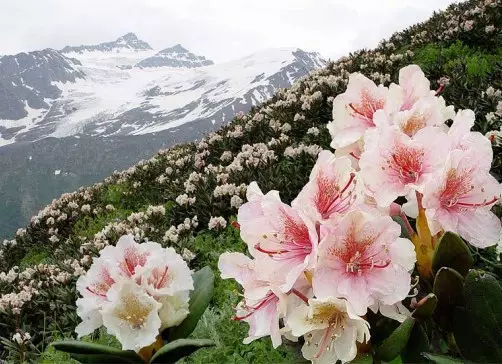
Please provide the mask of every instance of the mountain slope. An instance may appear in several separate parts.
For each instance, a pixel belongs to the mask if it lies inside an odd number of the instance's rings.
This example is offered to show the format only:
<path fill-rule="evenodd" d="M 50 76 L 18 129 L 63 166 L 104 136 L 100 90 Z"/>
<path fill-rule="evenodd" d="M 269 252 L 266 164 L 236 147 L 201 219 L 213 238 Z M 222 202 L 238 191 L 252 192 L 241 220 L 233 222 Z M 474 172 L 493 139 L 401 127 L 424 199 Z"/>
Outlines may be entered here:
<path fill-rule="evenodd" d="M 287 87 L 310 71 L 325 64 L 318 54 L 304 52 L 298 49 L 277 49 L 260 52 L 238 60 L 222 64 L 203 66 L 211 61 L 190 52 L 179 45 L 157 52 L 142 46 L 132 50 L 134 43 L 123 47 L 125 36 L 116 41 L 95 46 L 67 47 L 65 54 L 49 49 L 49 56 L 35 58 L 40 60 L 33 71 L 42 70 L 53 77 L 47 80 L 48 86 L 35 84 L 25 92 L 31 92 L 42 101 L 37 104 L 21 100 L 16 104 L 16 86 L 8 82 L 15 80 L 7 67 L 3 75 L 8 92 L 0 93 L 0 104 L 4 95 L 13 95 L 14 101 L 4 99 L 4 104 L 16 106 L 18 114 L 0 118 L 0 153 L 0 213 L 4 218 L 0 224 L 0 238 L 8 235 L 17 226 L 26 222 L 37 210 L 60 194 L 100 180 L 117 169 L 125 168 L 144 158 L 150 157 L 159 149 L 171 146 L 177 142 L 194 140 L 228 122 L 237 112 L 246 112 L 251 108 L 271 98 L 278 89 Z M 129 147 L 137 153 L 121 153 Z M 22 59 L 22 55 L 2 58 L 8 60 L 17 58 Z M 151 66 L 138 67 L 144 61 Z M 87 153 L 84 148 L 92 148 L 93 153 Z M 53 175 L 55 170 L 61 170 L 61 174 Z M 35 73 L 29 79 L 37 79 Z"/>
<path fill-rule="evenodd" d="M 14 56 L 5 56 L 0 59 L 0 120 L 7 120 L 3 125 L 4 131 L 0 127 L 0 132 L 5 139 L 12 133 L 16 133 L 26 126 L 21 122 L 15 122 L 24 119 L 27 124 L 32 122 L 28 117 L 31 111 L 45 110 L 50 107 L 47 101 L 59 98 L 62 94 L 61 85 L 67 83 L 73 82 L 84 77 L 84 73 L 79 68 L 80 64 L 77 60 L 64 57 L 58 52 L 52 49 L 18 54 Z"/>
<path fill-rule="evenodd" d="M 320 148 L 328 149 L 331 139 L 325 126 L 332 118 L 332 99 L 345 91 L 349 72 L 362 72 L 378 83 L 396 82 L 399 69 L 411 63 L 419 64 L 431 81 L 431 88 L 439 88 L 439 77 L 448 77 L 449 85 L 441 92 L 448 104 L 453 104 L 458 108 L 472 108 L 476 113 L 475 130 L 485 133 L 490 130 L 498 130 L 502 124 L 499 92 L 502 75 L 502 31 L 486 32 L 486 28 L 502 22 L 502 2 L 473 1 L 452 5 L 447 11 L 436 14 L 428 21 L 395 34 L 376 49 L 359 51 L 310 74 L 247 115 L 235 117 L 231 124 L 195 143 L 186 143 L 160 152 L 152 158 L 121 172 L 116 172 L 103 182 L 60 197 L 35 216 L 30 224 L 5 244 L 1 268 L 12 281 L 0 281 L 4 302 L 20 297 L 16 304 L 22 316 L 1 310 L 0 336 L 7 338 L 20 329 L 30 332 L 34 345 L 51 339 L 41 333 L 48 328 L 61 335 L 72 333 L 78 320 L 75 311 L 75 282 L 82 270 L 88 269 L 90 258 L 106 245 L 115 244 L 119 236 L 127 232 L 133 233 L 138 241 L 157 241 L 181 251 L 188 247 L 195 255 L 189 266 L 194 269 L 209 265 L 215 268 L 219 254 L 226 250 L 246 250 L 231 224 L 220 232 L 209 226 L 211 217 L 222 217 L 226 223 L 235 215 L 239 204 L 245 199 L 246 186 L 255 179 L 265 192 L 274 189 L 281 191 L 281 199 L 287 203 L 295 197 L 307 180 Z M 285 354 L 283 358 L 269 359 L 278 354 L 266 340 L 258 340 L 246 346 L 241 343 L 247 328 L 242 322 L 232 321 L 232 305 L 236 305 L 240 298 L 235 285 L 217 278 L 213 303 L 196 332 L 197 337 L 210 337 L 219 345 L 186 359 L 191 363 L 232 362 L 293 362 L 294 358 Z M 500 146 L 494 146 L 494 171 L 500 176 L 502 151 Z M 63 362 L 67 357 L 55 358 L 49 349 L 44 355 L 51 362 Z M 16 361 L 17 351 L 4 349 L 3 356 Z M 164 207 L 164 213 L 154 213 L 151 205 Z M 468 30 L 460 25 L 473 21 L 473 27 Z M 36 359 L 38 354 L 34 350 L 25 354 Z M 8 269 L 21 265 L 20 273 Z M 104 333 L 99 333 L 102 340 L 108 339 Z M 289 355 L 296 354 L 286 346 Z M 35 294 L 29 287 L 38 287 Z"/>

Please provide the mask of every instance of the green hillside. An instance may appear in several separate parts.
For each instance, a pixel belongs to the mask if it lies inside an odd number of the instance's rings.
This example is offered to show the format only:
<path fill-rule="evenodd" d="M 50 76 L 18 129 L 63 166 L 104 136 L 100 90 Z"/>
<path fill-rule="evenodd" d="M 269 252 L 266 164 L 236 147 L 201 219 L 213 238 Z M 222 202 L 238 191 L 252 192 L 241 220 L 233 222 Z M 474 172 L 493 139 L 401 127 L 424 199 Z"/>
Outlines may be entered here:
<path fill-rule="evenodd" d="M 456 109 L 473 109 L 476 115 L 475 129 L 484 134 L 501 129 L 502 119 L 502 0 L 473 0 L 450 6 L 446 11 L 434 14 L 429 20 L 394 34 L 373 50 L 361 50 L 336 61 L 295 83 L 290 89 L 282 90 L 268 102 L 244 115 L 237 115 L 229 125 L 195 143 L 184 143 L 161 151 L 151 159 L 108 177 L 105 181 L 62 196 L 33 217 L 29 226 L 18 231 L 15 237 L 4 242 L 0 252 L 0 338 L 0 358 L 12 362 L 37 360 L 47 363 L 69 361 L 68 357 L 46 347 L 52 339 L 75 336 L 73 331 L 79 320 L 75 310 L 76 292 L 75 282 L 103 247 L 114 244 L 122 234 L 131 233 L 140 241 L 150 240 L 173 247 L 189 261 L 193 270 L 209 264 L 215 272 L 219 255 L 226 251 L 245 251 L 245 246 L 231 222 L 245 199 L 247 184 L 256 180 L 264 192 L 273 189 L 281 191 L 281 199 L 289 204 L 306 182 L 320 150 L 330 148 L 331 137 L 325 125 L 332 120 L 332 102 L 335 96 L 345 91 L 349 73 L 360 72 L 378 83 L 389 84 L 397 81 L 399 69 L 410 64 L 418 64 L 431 82 L 431 88 L 444 87 L 440 95 Z M 236 282 L 222 281 L 216 273 L 216 289 L 212 304 L 197 327 L 195 336 L 214 339 L 216 347 L 200 351 L 185 361 L 192 363 L 292 363 L 302 358 L 296 346 L 286 346 L 273 350 L 269 339 L 258 340 L 248 345 L 241 344 L 248 328 L 246 324 L 231 320 L 238 297 Z M 492 137 L 494 152 L 493 173 L 498 180 L 502 180 L 502 140 L 499 133 Z M 493 250 L 475 256 L 479 260 L 489 260 L 494 273 L 502 274 Z M 29 333 L 32 340 L 22 345 L 11 342 L 12 335 L 18 330 Z M 103 330 L 87 340 L 117 345 Z"/>

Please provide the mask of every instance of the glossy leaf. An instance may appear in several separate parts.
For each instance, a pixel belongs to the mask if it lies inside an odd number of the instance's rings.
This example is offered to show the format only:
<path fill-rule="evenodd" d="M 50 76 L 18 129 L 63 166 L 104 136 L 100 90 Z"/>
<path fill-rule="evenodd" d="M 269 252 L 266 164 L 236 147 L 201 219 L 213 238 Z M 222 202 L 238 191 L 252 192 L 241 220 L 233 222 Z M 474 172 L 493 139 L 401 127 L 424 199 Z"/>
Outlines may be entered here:
<path fill-rule="evenodd" d="M 190 295 L 189 308 L 189 314 L 185 320 L 178 326 L 170 328 L 167 335 L 168 341 L 172 341 L 183 338 L 187 338 L 192 333 L 196 327 L 198 322 L 208 306 L 213 296 L 214 282 L 214 275 L 212 271 L 209 267 L 205 267 L 193 274 L 194 288 Z"/>
<path fill-rule="evenodd" d="M 435 320 L 443 330 L 451 331 L 454 318 L 455 307 L 463 306 L 465 301 L 464 294 L 464 279 L 458 272 L 451 268 L 443 267 L 438 272 L 436 275 L 433 288 L 434 293 L 438 299 L 438 303 L 434 315 Z"/>
<path fill-rule="evenodd" d="M 435 250 L 432 262 L 432 268 L 433 274 L 437 274 L 440 268 L 445 267 L 449 267 L 456 270 L 458 272 L 463 276 L 465 276 L 473 264 L 473 259 L 468 247 L 458 235 L 451 232 L 446 232 L 439 240 Z"/>
<path fill-rule="evenodd" d="M 360 353 L 362 354 L 358 354 L 355 359 L 350 362 L 353 364 L 372 364 L 373 362 L 373 357 L 371 353 Z"/>
<path fill-rule="evenodd" d="M 64 341 L 57 341 L 51 344 L 55 349 L 69 353 L 73 357 L 83 363 L 101 362 L 112 363 L 142 363 L 143 361 L 134 351 L 126 351 L 103 345 L 77 340 L 66 340 Z"/>
<path fill-rule="evenodd" d="M 424 353 L 426 352 L 422 353 L 422 356 L 435 363 L 436 364 L 463 364 L 466 362 L 449 356 L 430 353 Z"/>
<path fill-rule="evenodd" d="M 375 356 L 379 359 L 386 361 L 390 361 L 400 355 L 406 347 L 412 331 L 416 321 L 413 317 L 408 317 L 405 321 L 398 326 L 396 330 L 376 348 L 375 352 Z"/>
<path fill-rule="evenodd" d="M 212 340 L 198 339 L 180 339 L 171 342 L 164 346 L 158 351 L 154 355 L 151 360 L 150 363 L 154 364 L 159 363 L 174 363 L 181 359 L 202 348 L 213 346 L 215 345 Z"/>
<path fill-rule="evenodd" d="M 494 276 L 482 271 L 475 270 L 471 270 L 466 277 L 464 286 L 465 296 L 465 307 L 456 309 L 453 330 L 456 344 L 464 358 L 476 362 L 483 362 L 502 363 L 502 288 Z"/>
<path fill-rule="evenodd" d="M 429 339 L 425 330 L 423 326 L 418 322 L 416 322 L 412 330 L 407 346 L 401 354 L 402 361 L 405 363 L 421 363 L 426 361 L 421 357 L 421 353 L 429 350 Z"/>

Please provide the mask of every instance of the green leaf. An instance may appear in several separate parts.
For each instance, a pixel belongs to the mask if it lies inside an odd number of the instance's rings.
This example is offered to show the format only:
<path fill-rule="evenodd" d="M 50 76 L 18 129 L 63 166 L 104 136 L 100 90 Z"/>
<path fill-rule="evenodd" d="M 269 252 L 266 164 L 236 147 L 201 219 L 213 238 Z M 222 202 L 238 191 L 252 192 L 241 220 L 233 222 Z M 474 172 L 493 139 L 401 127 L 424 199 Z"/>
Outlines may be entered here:
<path fill-rule="evenodd" d="M 208 306 L 212 298 L 214 286 L 214 275 L 211 269 L 207 266 L 193 274 L 194 288 L 190 295 L 189 308 L 189 314 L 181 324 L 175 327 L 170 328 L 167 335 L 168 341 L 173 341 L 182 338 L 186 338 L 193 332 L 196 327 L 198 322 Z"/>
<path fill-rule="evenodd" d="M 443 330 L 451 331 L 454 318 L 454 314 L 456 306 L 463 306 L 465 301 L 464 292 L 464 279 L 456 270 L 446 267 L 442 267 L 436 275 L 433 288 L 434 293 L 438 299 L 438 303 L 434 315 L 435 320 Z"/>
<path fill-rule="evenodd" d="M 126 351 L 111 347 L 94 343 L 75 340 L 67 340 L 63 341 L 57 341 L 51 344 L 56 349 L 68 353 L 77 360 L 81 361 L 83 363 L 92 363 L 101 362 L 112 363 L 112 362 L 119 363 L 143 363 L 143 360 L 134 351 Z"/>
<path fill-rule="evenodd" d="M 456 308 L 453 330 L 456 344 L 464 358 L 475 362 L 502 362 L 502 288 L 494 276 L 482 271 L 475 270 L 471 270 L 466 277 L 464 286 L 465 296 L 465 308 Z"/>
<path fill-rule="evenodd" d="M 438 300 L 435 294 L 431 293 L 432 294 L 429 294 L 420 301 L 419 304 L 412 313 L 412 317 L 417 318 L 425 319 L 431 316 L 432 316 L 433 313 L 436 307 Z"/>
<path fill-rule="evenodd" d="M 426 352 L 422 353 L 422 356 L 432 361 L 436 364 L 463 364 L 466 362 L 465 361 L 455 358 L 444 355 L 435 354 L 431 353 L 424 353 Z"/>
<path fill-rule="evenodd" d="M 371 353 L 361 353 L 363 354 L 359 354 L 349 363 L 354 364 L 372 364 L 373 362 L 373 357 Z"/>
<path fill-rule="evenodd" d="M 215 344 L 212 340 L 200 339 L 179 339 L 169 343 L 158 350 L 152 358 L 150 363 L 174 363 L 181 359 L 202 348 L 207 347 L 214 346 Z"/>
<path fill-rule="evenodd" d="M 473 265 L 473 259 L 468 247 L 459 236 L 451 232 L 446 232 L 439 240 L 436 247 L 432 261 L 432 268 L 433 274 L 437 274 L 440 268 L 445 267 L 449 267 L 454 269 L 464 277 Z"/>
<path fill-rule="evenodd" d="M 411 333 L 408 343 L 401 356 L 403 363 L 424 363 L 426 362 L 421 355 L 422 352 L 429 350 L 429 339 L 425 330 L 423 326 L 418 322 L 414 326 Z"/>
<path fill-rule="evenodd" d="M 376 348 L 375 352 L 375 356 L 380 359 L 384 361 L 390 361 L 399 356 L 406 346 L 410 337 L 411 333 L 416 321 L 413 317 L 408 317 L 404 322 L 400 324 L 394 332 L 392 332 L 390 336 L 382 342 L 380 346 Z"/>

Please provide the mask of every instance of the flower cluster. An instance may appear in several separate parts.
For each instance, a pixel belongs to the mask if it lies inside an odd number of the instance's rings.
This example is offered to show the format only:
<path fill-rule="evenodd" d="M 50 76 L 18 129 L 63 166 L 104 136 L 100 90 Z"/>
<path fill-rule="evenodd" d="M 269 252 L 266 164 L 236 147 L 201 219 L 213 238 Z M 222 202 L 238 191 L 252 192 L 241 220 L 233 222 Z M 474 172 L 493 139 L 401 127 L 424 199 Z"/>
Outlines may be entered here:
<path fill-rule="evenodd" d="M 77 282 L 77 288 L 82 297 L 77 300 L 77 313 L 83 321 L 76 328 L 79 337 L 89 334 L 101 326 L 105 326 L 110 334 L 115 335 L 121 343 L 124 350 L 139 350 L 154 343 L 160 332 L 166 328 L 179 325 L 188 314 L 189 291 L 194 289 L 191 272 L 183 258 L 171 248 L 163 248 L 155 242 L 136 243 L 132 235 L 125 235 L 120 238 L 116 246 L 107 246 L 101 252 L 85 275 L 81 276 Z"/>
<path fill-rule="evenodd" d="M 275 348 L 281 344 L 283 338 L 304 338 L 303 356 L 315 363 L 353 360 L 357 353 L 357 343 L 369 342 L 371 325 L 364 319 L 368 310 L 402 322 L 410 313 L 402 303 L 412 288 L 411 275 L 417 261 L 414 242 L 401 237 L 401 226 L 390 217 L 399 214 L 408 225 L 410 236 L 417 237 L 401 207 L 394 202 L 399 197 L 408 197 L 408 203 L 404 210 L 415 217 L 422 213 L 432 235 L 439 235 L 444 231 L 456 232 L 478 248 L 497 244 L 501 231 L 501 222 L 489 209 L 501 198 L 501 186 L 489 172 L 493 156 L 490 141 L 480 133 L 469 131 L 474 123 L 474 113 L 468 109 L 454 112 L 436 92 L 431 90 L 429 82 L 419 67 L 412 64 L 400 70 L 398 85 L 378 86 L 361 74 L 351 74 L 346 91 L 333 99 L 333 121 L 328 125 L 337 156 L 326 150 L 320 152 L 308 182 L 289 206 L 282 202 L 277 191 L 262 192 L 254 182 L 247 189 L 248 202 L 239 208 L 238 219 L 241 237 L 247 245 L 251 258 L 241 253 L 225 253 L 220 257 L 219 266 L 223 278 L 234 278 L 243 288 L 243 299 L 237 307 L 236 319 L 250 323 L 248 342 L 269 335 Z M 446 125 L 448 119 L 454 119 L 451 128 Z"/>
<path fill-rule="evenodd" d="M 378 207 L 387 208 L 396 198 L 407 196 L 409 202 L 418 208 L 406 210 L 413 217 L 417 217 L 419 207 L 425 210 L 429 228 L 434 236 L 442 230 L 457 233 L 474 245 L 483 248 L 497 243 L 501 228 L 500 220 L 489 210 L 500 198 L 501 186 L 490 173 L 493 156 L 490 140 L 478 132 L 470 131 L 475 121 L 475 114 L 470 110 L 460 110 L 455 114 L 452 107 L 446 107 L 444 99 L 431 90 L 428 80 L 418 66 L 413 65 L 400 69 L 399 84 L 391 84 L 389 88 L 376 85 L 361 74 L 352 74 L 346 92 L 337 96 L 334 101 L 333 120 L 329 127 L 333 140 L 331 145 L 336 148 L 360 149 L 360 153 L 355 155 L 367 195 L 374 199 Z M 444 122 L 453 118 L 453 125 L 449 128 Z"/>

